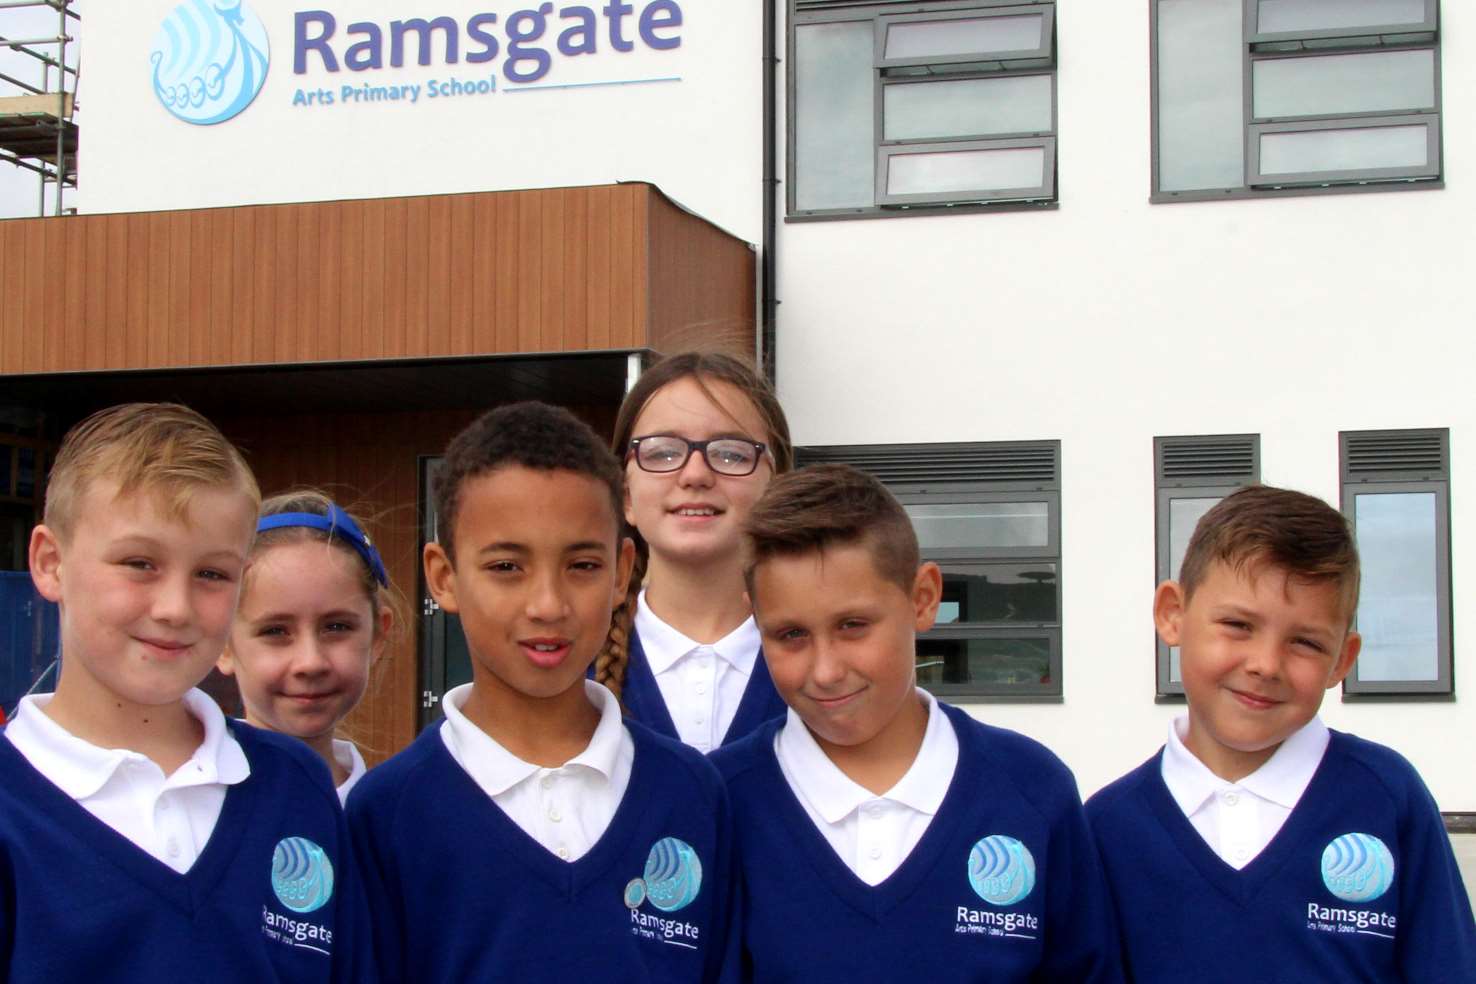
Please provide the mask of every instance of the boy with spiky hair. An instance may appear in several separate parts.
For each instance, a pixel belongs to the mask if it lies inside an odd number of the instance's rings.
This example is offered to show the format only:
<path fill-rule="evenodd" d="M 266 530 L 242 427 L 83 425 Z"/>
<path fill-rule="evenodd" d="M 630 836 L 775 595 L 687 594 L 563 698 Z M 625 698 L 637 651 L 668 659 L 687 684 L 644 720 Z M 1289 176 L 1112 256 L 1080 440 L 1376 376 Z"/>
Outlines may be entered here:
<path fill-rule="evenodd" d="M 33 531 L 28 559 L 37 590 L 60 607 L 61 667 L 56 693 L 25 698 L 0 739 L 0 979 L 12 982 L 179 979 L 230 982 L 358 982 L 374 972 L 357 947 L 368 943 L 362 901 L 347 845 L 347 831 L 326 768 L 301 743 L 232 722 L 196 687 L 218 659 L 230 627 L 260 499 L 255 480 L 239 453 L 209 422 L 184 406 L 132 403 L 96 413 L 67 434 L 52 469 L 42 524 Z"/>
<path fill-rule="evenodd" d="M 938 565 L 920 562 L 918 541 L 905 511 L 878 480 L 845 465 L 815 466 L 776 478 L 749 517 L 747 583 L 771 675 L 789 713 L 713 755 L 733 799 L 743 885 L 745 972 L 755 981 L 853 982 L 870 980 L 1120 982 L 1116 935 L 1105 886 L 1072 775 L 1054 755 L 1027 737 L 980 723 L 916 687 L 916 634 L 932 627 L 942 592 Z"/>
<path fill-rule="evenodd" d="M 1137 982 L 1364 981 L 1470 982 L 1476 979 L 1476 924 L 1437 807 L 1410 763 L 1386 747 L 1330 730 L 1316 716 L 1324 694 L 1349 674 L 1362 642 L 1350 626 L 1357 607 L 1360 562 L 1346 519 L 1320 499 L 1289 490 L 1255 485 L 1230 495 L 1203 516 L 1189 541 L 1179 579 L 1158 586 L 1153 611 L 1160 638 L 1179 649 L 1188 714 L 1175 720 L 1163 750 L 1092 798 L 1086 805 L 1116 904 L 1128 970 Z"/>

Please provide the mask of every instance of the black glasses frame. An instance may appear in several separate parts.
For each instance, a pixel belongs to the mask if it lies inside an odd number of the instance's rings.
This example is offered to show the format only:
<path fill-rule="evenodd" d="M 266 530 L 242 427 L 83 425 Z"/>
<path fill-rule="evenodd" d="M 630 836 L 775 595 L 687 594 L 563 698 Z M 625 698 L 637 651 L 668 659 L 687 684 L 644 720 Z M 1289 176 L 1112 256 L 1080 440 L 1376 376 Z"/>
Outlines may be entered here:
<path fill-rule="evenodd" d="M 716 474 L 732 477 L 745 477 L 754 473 L 769 448 L 766 444 L 741 438 L 723 437 L 694 441 L 676 435 L 660 434 L 630 439 L 628 447 L 628 455 L 633 458 L 641 470 L 656 474 L 668 474 L 680 471 L 685 468 L 693 453 L 701 451 L 706 465 Z M 687 446 L 687 453 L 676 466 L 668 469 L 652 469 L 643 464 L 638 448 L 643 441 L 654 439 L 681 441 Z M 733 472 L 720 469 L 714 464 L 708 451 L 710 445 L 723 442 L 734 442 L 754 447 L 753 468 L 743 472 Z"/>

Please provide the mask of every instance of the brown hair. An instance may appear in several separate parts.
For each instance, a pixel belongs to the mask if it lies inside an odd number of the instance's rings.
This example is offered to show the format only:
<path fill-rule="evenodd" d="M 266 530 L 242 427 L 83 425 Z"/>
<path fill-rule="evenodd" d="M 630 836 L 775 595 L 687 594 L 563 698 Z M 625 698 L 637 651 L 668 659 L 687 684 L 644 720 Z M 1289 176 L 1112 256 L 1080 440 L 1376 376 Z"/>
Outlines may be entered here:
<path fill-rule="evenodd" d="M 118 483 L 118 498 L 142 491 L 159 496 L 171 516 L 184 516 L 193 492 L 200 487 L 236 487 L 256 505 L 261 499 L 255 478 L 239 451 L 207 419 L 188 407 L 171 403 L 131 403 L 112 407 L 92 414 L 67 432 L 55 460 L 47 486 L 43 522 L 65 540 L 71 531 L 79 504 L 91 483 L 102 477 Z"/>
<path fill-rule="evenodd" d="M 728 384 L 746 397 L 762 421 L 767 432 L 764 436 L 777 476 L 793 468 L 793 448 L 788 423 L 773 388 L 748 362 L 728 353 L 704 351 L 689 351 L 668 356 L 644 371 L 625 398 L 617 415 L 611 449 L 624 462 L 638 417 L 655 394 L 669 384 L 685 378 L 693 379 L 715 406 L 728 410 L 713 391 L 712 383 Z M 595 663 L 595 679 L 620 696 L 629 657 L 628 646 L 639 594 L 646 574 L 649 551 L 638 530 L 631 527 L 626 532 L 633 540 L 637 549 L 627 596 L 613 616 L 609 636 Z"/>
<path fill-rule="evenodd" d="M 835 545 L 864 545 L 870 552 L 877 574 L 910 593 L 922 560 L 914 528 L 904 508 L 878 479 L 849 465 L 829 464 L 808 467 L 775 479 L 752 510 L 744 527 L 747 555 L 744 576 L 752 598 L 755 570 L 768 559 L 813 553 Z"/>
<path fill-rule="evenodd" d="M 371 605 L 371 610 L 376 618 L 382 610 L 388 609 L 393 615 L 391 634 L 396 635 L 407 626 L 408 605 L 402 593 L 391 584 L 382 586 L 367 561 L 342 537 L 321 529 L 303 526 L 288 526 L 257 532 L 250 553 L 253 558 L 275 546 L 305 542 L 319 542 L 333 547 L 356 559 L 360 586 Z M 327 517 L 334 500 L 321 490 L 310 488 L 299 488 L 267 498 L 261 505 L 261 517 L 290 513 L 303 513 Z M 366 524 L 354 512 L 338 507 L 363 529 Z M 248 565 L 245 577 L 248 591 L 251 570 Z"/>
<path fill-rule="evenodd" d="M 1186 550 L 1178 578 L 1186 603 L 1216 561 L 1241 572 L 1264 563 L 1284 570 L 1294 579 L 1309 582 L 1336 583 L 1349 623 L 1356 612 L 1361 572 L 1356 544 L 1345 517 L 1321 499 L 1299 492 L 1263 485 L 1251 485 L 1234 492 L 1208 511 L 1198 522 Z"/>
<path fill-rule="evenodd" d="M 590 427 L 567 410 L 532 400 L 500 407 L 482 415 L 451 439 L 433 483 L 433 494 L 437 512 L 437 539 L 450 562 L 454 565 L 454 531 L 462 490 L 466 482 L 504 467 L 519 466 L 541 471 L 565 470 L 594 479 L 607 487 L 615 520 L 617 543 L 623 522 L 623 474 L 620 464 Z"/>

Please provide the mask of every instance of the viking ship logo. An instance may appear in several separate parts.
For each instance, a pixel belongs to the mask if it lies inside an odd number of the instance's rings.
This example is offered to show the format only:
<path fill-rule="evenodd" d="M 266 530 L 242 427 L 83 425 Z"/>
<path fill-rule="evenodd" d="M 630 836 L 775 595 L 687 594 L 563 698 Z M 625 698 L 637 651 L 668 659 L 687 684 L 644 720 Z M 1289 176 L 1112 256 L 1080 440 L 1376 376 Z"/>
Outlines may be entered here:
<path fill-rule="evenodd" d="M 254 99 L 263 85 L 269 64 L 269 42 L 264 24 L 243 0 L 185 0 L 165 18 L 151 48 L 152 86 L 161 104 L 176 117 L 191 124 L 208 125 L 224 122 L 241 113 Z"/>
<path fill-rule="evenodd" d="M 292 912 L 300 914 L 310 913 L 324 906 L 332 898 L 334 883 L 333 867 L 324 850 L 313 841 L 300 837 L 290 837 L 282 840 L 276 846 L 272 860 L 271 883 L 278 900 Z"/>
<path fill-rule="evenodd" d="M 675 837 L 665 837 L 655 843 L 649 853 L 642 877 L 630 880 L 622 895 L 627 908 L 636 909 L 646 900 L 663 912 L 676 912 L 691 904 L 699 894 L 702 878 L 702 866 L 695 850 L 689 844 Z"/>
<path fill-rule="evenodd" d="M 1036 880 L 1036 868 L 1032 854 L 1020 841 L 1010 836 L 995 834 L 981 839 L 971 849 L 968 861 L 968 879 L 976 894 L 985 901 L 994 906 L 1007 906 L 1016 904 L 1026 898 L 1034 888 Z"/>

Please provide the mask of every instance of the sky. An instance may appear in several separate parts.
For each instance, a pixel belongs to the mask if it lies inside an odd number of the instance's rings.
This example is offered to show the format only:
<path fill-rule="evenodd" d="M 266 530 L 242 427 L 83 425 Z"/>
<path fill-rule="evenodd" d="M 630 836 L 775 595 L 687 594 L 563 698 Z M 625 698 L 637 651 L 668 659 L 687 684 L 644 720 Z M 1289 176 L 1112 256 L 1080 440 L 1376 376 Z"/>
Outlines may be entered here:
<path fill-rule="evenodd" d="M 39 175 L 0 160 L 0 218 L 31 217 L 39 213 L 38 195 Z M 56 36 L 59 16 L 55 9 L 39 5 L 25 8 L 0 9 L 0 36 L 12 39 L 28 39 Z M 29 56 L 0 47 L 0 73 L 40 87 L 43 65 Z M 14 86 L 0 79 L 0 97 L 27 94 Z M 76 41 L 69 41 L 66 62 L 76 67 L 78 49 Z M 70 17 L 68 33 L 73 39 L 80 39 L 82 23 Z M 76 120 L 81 124 L 81 108 L 86 92 L 85 83 L 78 92 Z M 78 192 L 68 190 L 63 200 L 64 207 L 75 207 Z M 46 211 L 49 215 L 54 209 L 54 189 L 48 186 Z M 32 46 L 55 58 L 57 45 Z M 74 0 L 72 8 L 85 17 L 85 0 Z"/>

